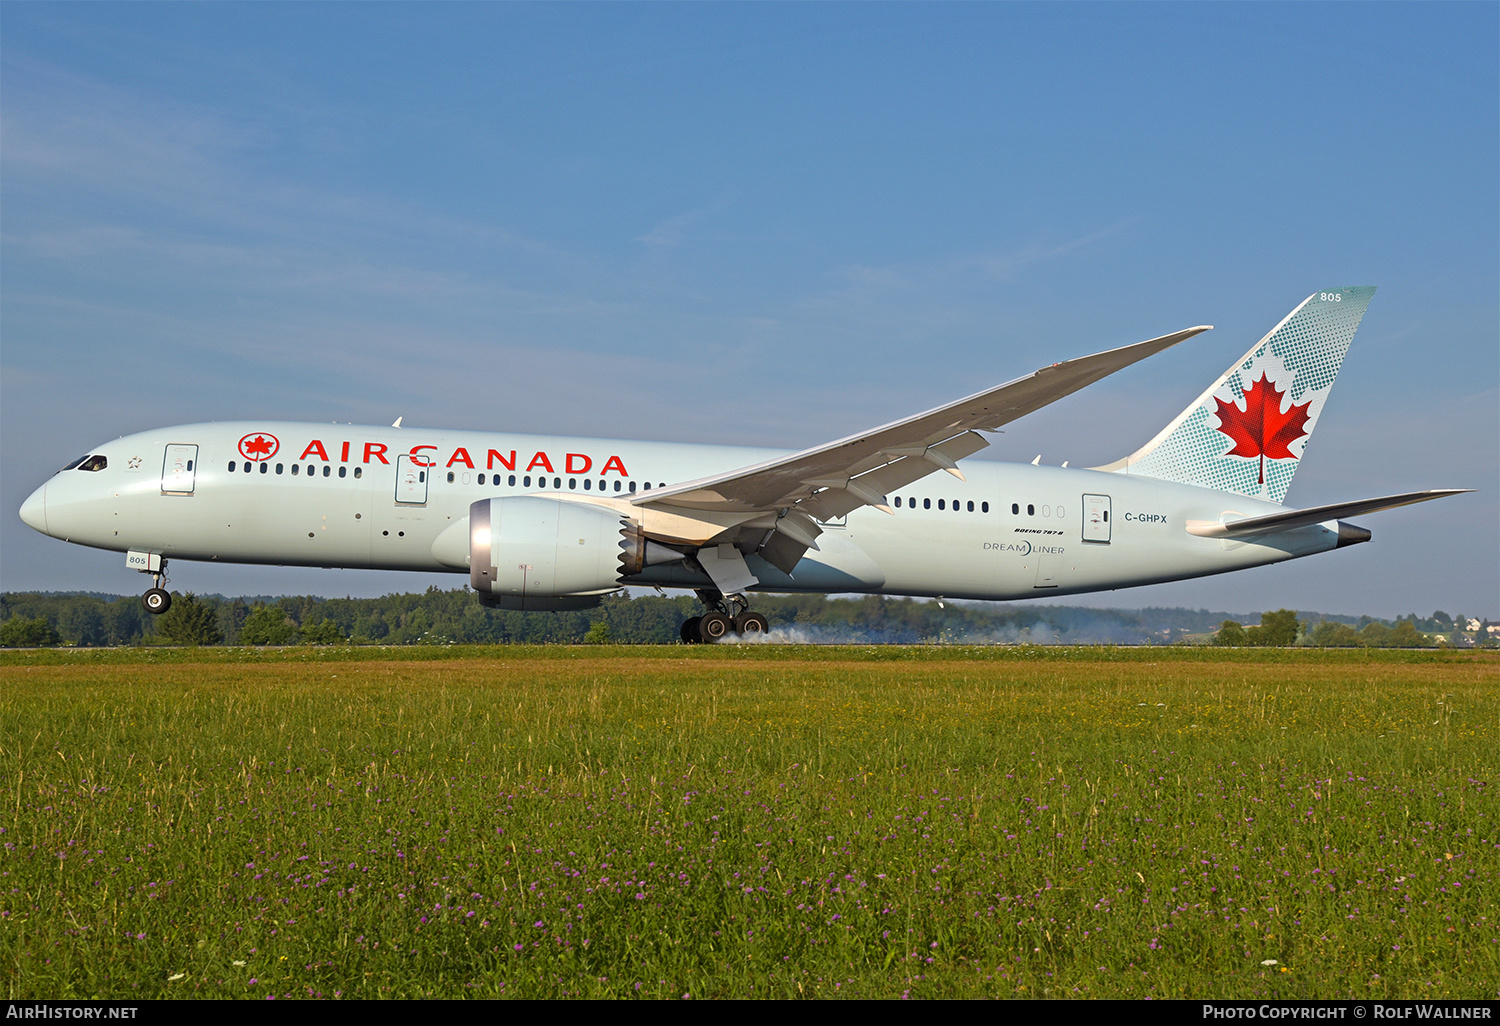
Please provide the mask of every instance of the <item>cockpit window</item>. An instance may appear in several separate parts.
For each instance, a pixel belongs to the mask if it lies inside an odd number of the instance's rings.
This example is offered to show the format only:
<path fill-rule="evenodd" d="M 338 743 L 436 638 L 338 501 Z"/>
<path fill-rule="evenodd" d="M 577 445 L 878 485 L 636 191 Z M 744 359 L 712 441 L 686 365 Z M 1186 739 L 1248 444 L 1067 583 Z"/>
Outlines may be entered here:
<path fill-rule="evenodd" d="M 69 471 L 78 468 L 85 460 L 89 458 L 87 454 L 74 460 L 60 470 L 59 473 Z"/>
<path fill-rule="evenodd" d="M 78 470 L 85 471 L 98 471 L 107 468 L 107 458 L 103 455 L 92 455 L 85 458 L 77 467 Z"/>

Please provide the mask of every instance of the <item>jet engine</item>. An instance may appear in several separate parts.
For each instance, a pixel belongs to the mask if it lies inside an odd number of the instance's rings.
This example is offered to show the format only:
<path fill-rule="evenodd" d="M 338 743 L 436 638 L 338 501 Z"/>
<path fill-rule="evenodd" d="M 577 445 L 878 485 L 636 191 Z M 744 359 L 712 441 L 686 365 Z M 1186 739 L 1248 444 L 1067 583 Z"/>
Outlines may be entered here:
<path fill-rule="evenodd" d="M 646 539 L 638 526 L 615 510 L 587 504 L 534 496 L 483 499 L 471 504 L 468 517 L 450 526 L 434 542 L 431 553 L 443 565 L 469 569 L 471 585 L 485 606 L 517 610 L 576 610 L 597 606 L 603 596 L 621 588 L 623 578 L 636 575 L 646 566 L 684 559 L 685 553 Z"/>
<path fill-rule="evenodd" d="M 471 504 L 468 518 L 450 527 L 434 542 L 433 555 L 449 566 L 468 566 L 471 585 L 486 606 L 518 610 L 564 610 L 596 607 L 604 595 L 618 590 L 621 520 L 619 513 L 605 508 L 547 498 L 522 496 L 480 500 Z"/>

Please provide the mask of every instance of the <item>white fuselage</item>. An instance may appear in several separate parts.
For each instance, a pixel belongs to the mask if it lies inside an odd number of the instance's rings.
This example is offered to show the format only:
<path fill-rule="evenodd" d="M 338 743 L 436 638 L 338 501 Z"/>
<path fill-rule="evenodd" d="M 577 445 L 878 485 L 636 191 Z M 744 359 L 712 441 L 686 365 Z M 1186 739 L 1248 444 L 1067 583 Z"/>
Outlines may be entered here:
<path fill-rule="evenodd" d="M 432 544 L 479 499 L 545 494 L 574 501 L 618 500 L 782 455 L 769 450 L 701 445 L 338 425 L 256 422 L 189 425 L 129 435 L 91 450 L 106 466 L 60 471 L 28 500 L 21 513 L 31 526 L 56 538 L 109 550 L 153 553 L 171 559 L 343 568 L 467 572 L 435 558 Z M 773 591 L 858 592 L 982 599 L 1014 599 L 1127 587 L 1230 571 L 1332 549 L 1338 542 L 1337 523 L 1298 528 L 1246 542 L 1194 536 L 1186 525 L 1261 515 L 1284 508 L 1265 501 L 1127 474 L 968 460 L 963 479 L 937 472 L 890 496 L 893 516 L 867 507 L 829 524 L 790 575 L 752 558 L 761 589 Z M 705 588 L 707 578 L 681 563 L 652 567 L 620 583 Z"/>

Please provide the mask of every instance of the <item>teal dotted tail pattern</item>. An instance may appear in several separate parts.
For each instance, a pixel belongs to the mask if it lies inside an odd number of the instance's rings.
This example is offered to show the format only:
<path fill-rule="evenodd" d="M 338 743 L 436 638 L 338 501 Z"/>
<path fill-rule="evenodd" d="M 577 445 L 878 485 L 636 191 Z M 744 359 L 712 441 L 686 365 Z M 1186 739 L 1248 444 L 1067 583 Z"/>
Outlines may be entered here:
<path fill-rule="evenodd" d="M 1315 293 L 1293 311 L 1159 436 L 1118 468 L 1127 473 L 1185 483 L 1282 503 L 1351 341 L 1376 288 L 1352 287 Z M 1302 435 L 1289 446 L 1293 457 L 1276 459 L 1227 455 L 1236 443 L 1221 427 L 1218 411 L 1221 402 L 1232 402 L 1240 410 L 1246 409 L 1245 390 L 1263 375 L 1283 395 L 1281 410 L 1309 403 Z"/>

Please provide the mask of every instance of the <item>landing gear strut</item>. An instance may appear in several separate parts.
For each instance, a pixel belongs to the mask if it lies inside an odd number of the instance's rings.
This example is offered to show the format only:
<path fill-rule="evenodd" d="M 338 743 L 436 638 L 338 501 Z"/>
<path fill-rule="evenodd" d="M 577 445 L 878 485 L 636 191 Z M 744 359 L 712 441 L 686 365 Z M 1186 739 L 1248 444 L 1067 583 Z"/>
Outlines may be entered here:
<path fill-rule="evenodd" d="M 141 571 L 151 573 L 153 583 L 153 587 L 146 591 L 142 597 L 142 603 L 147 612 L 156 615 L 164 613 L 171 607 L 171 594 L 162 587 L 166 579 L 166 571 L 167 561 L 163 558 L 160 562 L 160 569 L 155 571 Z"/>
<path fill-rule="evenodd" d="M 700 590 L 696 593 L 708 611 L 701 616 L 688 619 L 681 625 L 680 636 L 684 644 L 715 643 L 732 633 L 747 636 L 761 635 L 769 631 L 769 623 L 765 615 L 749 610 L 744 594 L 737 594 L 726 597 L 716 590 Z"/>

